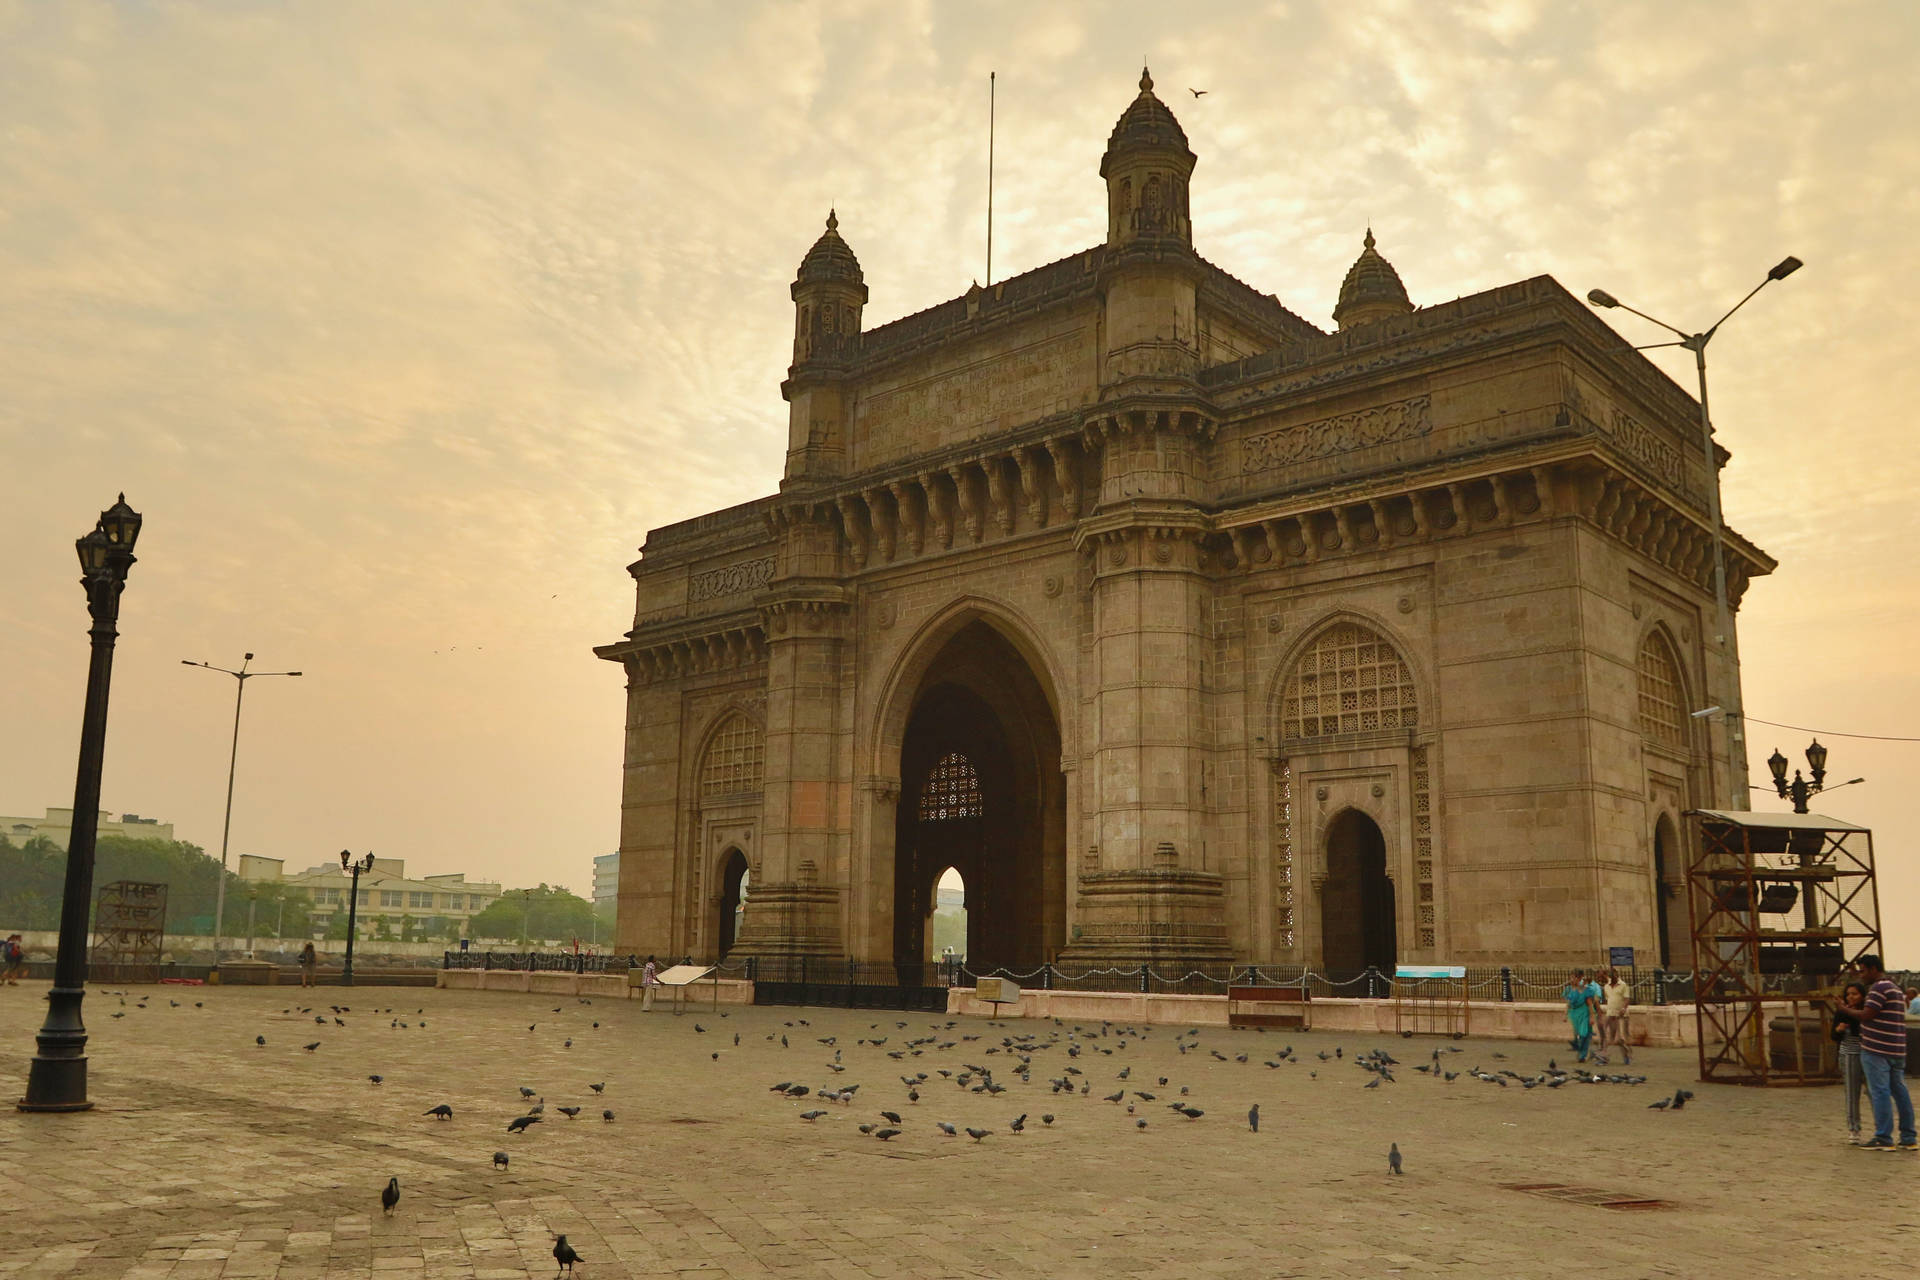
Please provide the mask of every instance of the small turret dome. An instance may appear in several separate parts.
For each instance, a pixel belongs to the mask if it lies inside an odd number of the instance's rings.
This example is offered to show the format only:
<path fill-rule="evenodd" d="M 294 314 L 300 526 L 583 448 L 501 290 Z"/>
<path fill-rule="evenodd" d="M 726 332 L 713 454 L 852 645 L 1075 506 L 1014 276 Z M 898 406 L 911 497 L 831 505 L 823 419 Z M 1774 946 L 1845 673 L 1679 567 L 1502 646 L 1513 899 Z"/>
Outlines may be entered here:
<path fill-rule="evenodd" d="M 1176 150 L 1191 157 L 1187 136 L 1171 111 L 1153 92 L 1153 82 L 1149 71 L 1143 67 L 1139 94 L 1120 116 L 1110 136 L 1100 171 L 1103 178 L 1112 159 L 1121 152 L 1141 148 L 1163 148 Z"/>
<path fill-rule="evenodd" d="M 1349 269 L 1343 282 L 1333 316 L 1340 329 L 1390 316 L 1410 313 L 1415 309 L 1396 270 L 1375 248 L 1376 241 L 1369 226 L 1364 239 L 1362 252 Z"/>
<path fill-rule="evenodd" d="M 863 274 L 856 256 L 839 233 L 836 213 L 830 209 L 823 232 L 806 254 L 799 268 L 796 283 L 835 281 L 864 286 Z"/>

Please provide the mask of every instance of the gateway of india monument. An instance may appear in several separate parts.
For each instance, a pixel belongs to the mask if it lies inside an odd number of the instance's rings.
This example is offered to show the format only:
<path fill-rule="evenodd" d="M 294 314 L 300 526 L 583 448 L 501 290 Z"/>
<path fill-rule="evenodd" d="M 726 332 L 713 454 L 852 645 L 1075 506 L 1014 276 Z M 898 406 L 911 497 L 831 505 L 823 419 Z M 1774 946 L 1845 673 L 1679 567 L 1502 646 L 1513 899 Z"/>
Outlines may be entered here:
<path fill-rule="evenodd" d="M 1642 963 L 1690 966 L 1681 814 L 1694 806 L 1731 807 L 1734 791 L 1725 718 L 1689 714 L 1732 699 L 1736 672 L 1714 628 L 1712 475 L 1701 453 L 1698 404 L 1548 276 L 1418 308 L 1368 231 L 1325 331 L 1194 252 L 1188 138 L 1144 73 L 1098 164 L 1108 202 L 1105 240 L 1038 268 L 869 329 L 864 273 L 832 214 L 796 274 L 786 470 L 776 494 L 649 532 L 637 563 L 634 629 L 595 652 L 627 673 L 618 949 L 643 955 L 847 959 L 894 966 L 913 984 L 928 960 L 937 881 L 951 867 L 965 879 L 970 967 L 1303 964 L 1334 974 L 1399 963 L 1596 962 L 1608 945 L 1634 946 Z M 1774 561 L 1728 532 L 1729 598 Z"/>

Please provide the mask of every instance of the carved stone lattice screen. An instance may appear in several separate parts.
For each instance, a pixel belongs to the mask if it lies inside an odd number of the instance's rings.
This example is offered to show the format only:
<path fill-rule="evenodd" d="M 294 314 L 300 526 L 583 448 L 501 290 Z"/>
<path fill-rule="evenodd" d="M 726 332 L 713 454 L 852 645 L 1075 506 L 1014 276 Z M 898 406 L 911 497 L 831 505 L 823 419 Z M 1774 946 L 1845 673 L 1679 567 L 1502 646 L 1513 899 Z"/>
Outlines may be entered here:
<path fill-rule="evenodd" d="M 983 803 L 977 771 L 965 755 L 958 753 L 949 753 L 938 761 L 928 776 L 919 798 L 918 815 L 921 821 L 948 821 L 966 818 L 977 818 L 983 816 Z"/>
<path fill-rule="evenodd" d="M 168 892 L 167 884 L 118 880 L 98 890 L 94 928 L 95 939 L 90 961 L 91 980 L 120 983 L 155 982 L 160 978 Z"/>
<path fill-rule="evenodd" d="M 1669 644 L 1659 630 L 1648 634 L 1640 650 L 1637 663 L 1639 714 L 1640 727 L 1644 736 L 1665 746 L 1680 747 L 1685 743 L 1687 710 L 1684 706 L 1677 665 Z"/>
<path fill-rule="evenodd" d="M 726 798 L 759 792 L 764 785 L 765 737 L 763 731 L 745 716 L 735 713 L 716 731 L 709 745 L 700 780 L 700 796 L 703 804 L 715 803 Z"/>
<path fill-rule="evenodd" d="M 1284 691 L 1281 712 L 1283 736 L 1293 740 L 1413 728 L 1417 723 L 1417 695 L 1411 671 L 1392 643 L 1369 628 L 1353 623 L 1340 623 L 1323 631 L 1298 661 Z"/>

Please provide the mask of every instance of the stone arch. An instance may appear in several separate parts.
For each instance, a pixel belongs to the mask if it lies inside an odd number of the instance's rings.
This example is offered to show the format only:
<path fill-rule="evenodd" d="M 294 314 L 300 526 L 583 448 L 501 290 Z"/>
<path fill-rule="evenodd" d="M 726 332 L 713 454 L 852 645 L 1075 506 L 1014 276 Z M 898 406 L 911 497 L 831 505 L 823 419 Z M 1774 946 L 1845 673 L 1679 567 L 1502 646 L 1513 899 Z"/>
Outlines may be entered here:
<path fill-rule="evenodd" d="M 1062 769 L 1061 670 L 1029 622 L 1009 606 L 968 596 L 940 611 L 905 641 L 882 688 L 871 722 L 869 808 L 855 872 L 855 901 L 850 916 L 866 929 L 856 947 L 864 959 L 892 959 L 908 981 L 926 964 L 924 933 L 933 877 L 950 865 L 958 868 L 968 887 L 970 947 L 981 964 L 1027 970 L 1049 959 L 1064 945 L 1066 901 L 1066 776 Z M 922 790 L 942 761 L 957 753 L 975 770 L 979 801 L 963 814 L 922 822 L 918 807 Z"/>
<path fill-rule="evenodd" d="M 1660 966 L 1665 969 L 1685 971 L 1693 968 L 1691 907 L 1686 860 L 1677 820 L 1671 812 L 1664 809 L 1657 813 L 1649 835 L 1649 883 L 1653 894 L 1656 954 Z"/>
<path fill-rule="evenodd" d="M 1656 622 L 1643 633 L 1635 655 L 1637 722 L 1643 738 L 1673 751 L 1687 753 L 1691 746 L 1691 705 L 1685 666 L 1667 628 Z"/>
<path fill-rule="evenodd" d="M 1433 717 L 1432 683 L 1401 638 L 1381 619 L 1360 611 L 1345 609 L 1330 612 L 1302 630 L 1270 675 L 1266 695 L 1267 720 L 1274 744 L 1309 743 L 1323 738 L 1353 736 L 1344 732 L 1290 735 L 1287 701 L 1290 686 L 1303 669 L 1307 659 L 1319 652 L 1323 643 L 1343 627 L 1370 634 L 1373 645 L 1384 645 L 1405 672 L 1403 687 L 1410 693 L 1411 706 L 1395 706 L 1396 711 L 1412 710 L 1412 718 L 1400 714 L 1391 728 L 1357 729 L 1356 733 L 1422 734 Z"/>
<path fill-rule="evenodd" d="M 1342 980 L 1371 966 L 1391 975 L 1398 956 L 1399 892 L 1389 871 L 1391 860 L 1386 827 L 1373 815 L 1358 805 L 1344 805 L 1324 825 L 1320 834 L 1328 874 L 1320 902 L 1322 964 L 1329 975 Z"/>
<path fill-rule="evenodd" d="M 751 886 L 751 870 L 750 859 L 737 843 L 729 843 L 714 860 L 714 877 L 720 888 L 715 937 L 716 941 L 715 958 L 723 961 L 738 939 L 737 915 Z"/>
<path fill-rule="evenodd" d="M 915 692 L 947 642 L 972 622 L 983 622 L 997 632 L 1024 658 L 1040 682 L 1064 742 L 1072 740 L 1060 690 L 1068 687 L 1062 676 L 1064 669 L 1042 637 L 1043 630 L 1014 605 L 982 596 L 972 595 L 959 598 L 927 619 L 901 646 L 877 699 L 868 755 L 872 774 L 892 777 L 892 763 L 897 760 Z"/>

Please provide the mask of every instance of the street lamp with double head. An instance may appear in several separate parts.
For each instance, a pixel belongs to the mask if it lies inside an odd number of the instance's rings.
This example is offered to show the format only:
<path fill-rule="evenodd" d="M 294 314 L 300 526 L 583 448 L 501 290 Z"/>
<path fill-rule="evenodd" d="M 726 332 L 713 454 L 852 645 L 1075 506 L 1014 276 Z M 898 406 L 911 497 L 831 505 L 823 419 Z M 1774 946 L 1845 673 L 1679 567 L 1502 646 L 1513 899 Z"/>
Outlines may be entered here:
<path fill-rule="evenodd" d="M 1695 354 L 1699 389 L 1700 426 L 1713 545 L 1713 567 L 1717 638 L 1729 679 L 1725 707 L 1728 738 L 1730 803 L 1736 811 L 1750 808 L 1746 778 L 1746 763 L 1738 648 L 1730 617 L 1718 462 L 1714 447 L 1708 397 L 1705 349 L 1720 326 L 1769 283 L 1783 280 L 1804 265 L 1798 257 L 1788 256 L 1768 271 L 1767 276 L 1706 331 L 1691 334 L 1621 302 L 1605 290 L 1590 289 L 1586 299 L 1595 307 L 1623 309 L 1676 335 L 1677 341 L 1645 344 L 1636 349 L 1644 350 L 1677 346 Z"/>
<path fill-rule="evenodd" d="M 370 850 L 363 858 L 354 859 L 349 851 L 343 850 L 340 855 L 342 869 L 350 874 L 349 914 L 342 979 L 342 985 L 353 986 L 353 958 L 356 927 L 358 892 L 358 882 L 361 875 L 373 868 L 374 856 Z"/>
<path fill-rule="evenodd" d="M 181 660 L 183 665 L 195 666 L 236 677 L 236 699 L 221 850 L 221 870 L 217 885 L 213 929 L 213 960 L 216 967 L 220 964 L 223 938 L 223 919 L 228 861 L 228 847 L 237 760 L 237 750 L 242 703 L 246 680 L 266 676 L 301 677 L 302 671 L 260 672 L 247 670 L 247 664 L 255 657 L 251 652 L 244 654 L 242 667 L 238 670 L 219 668 L 203 661 Z"/>

